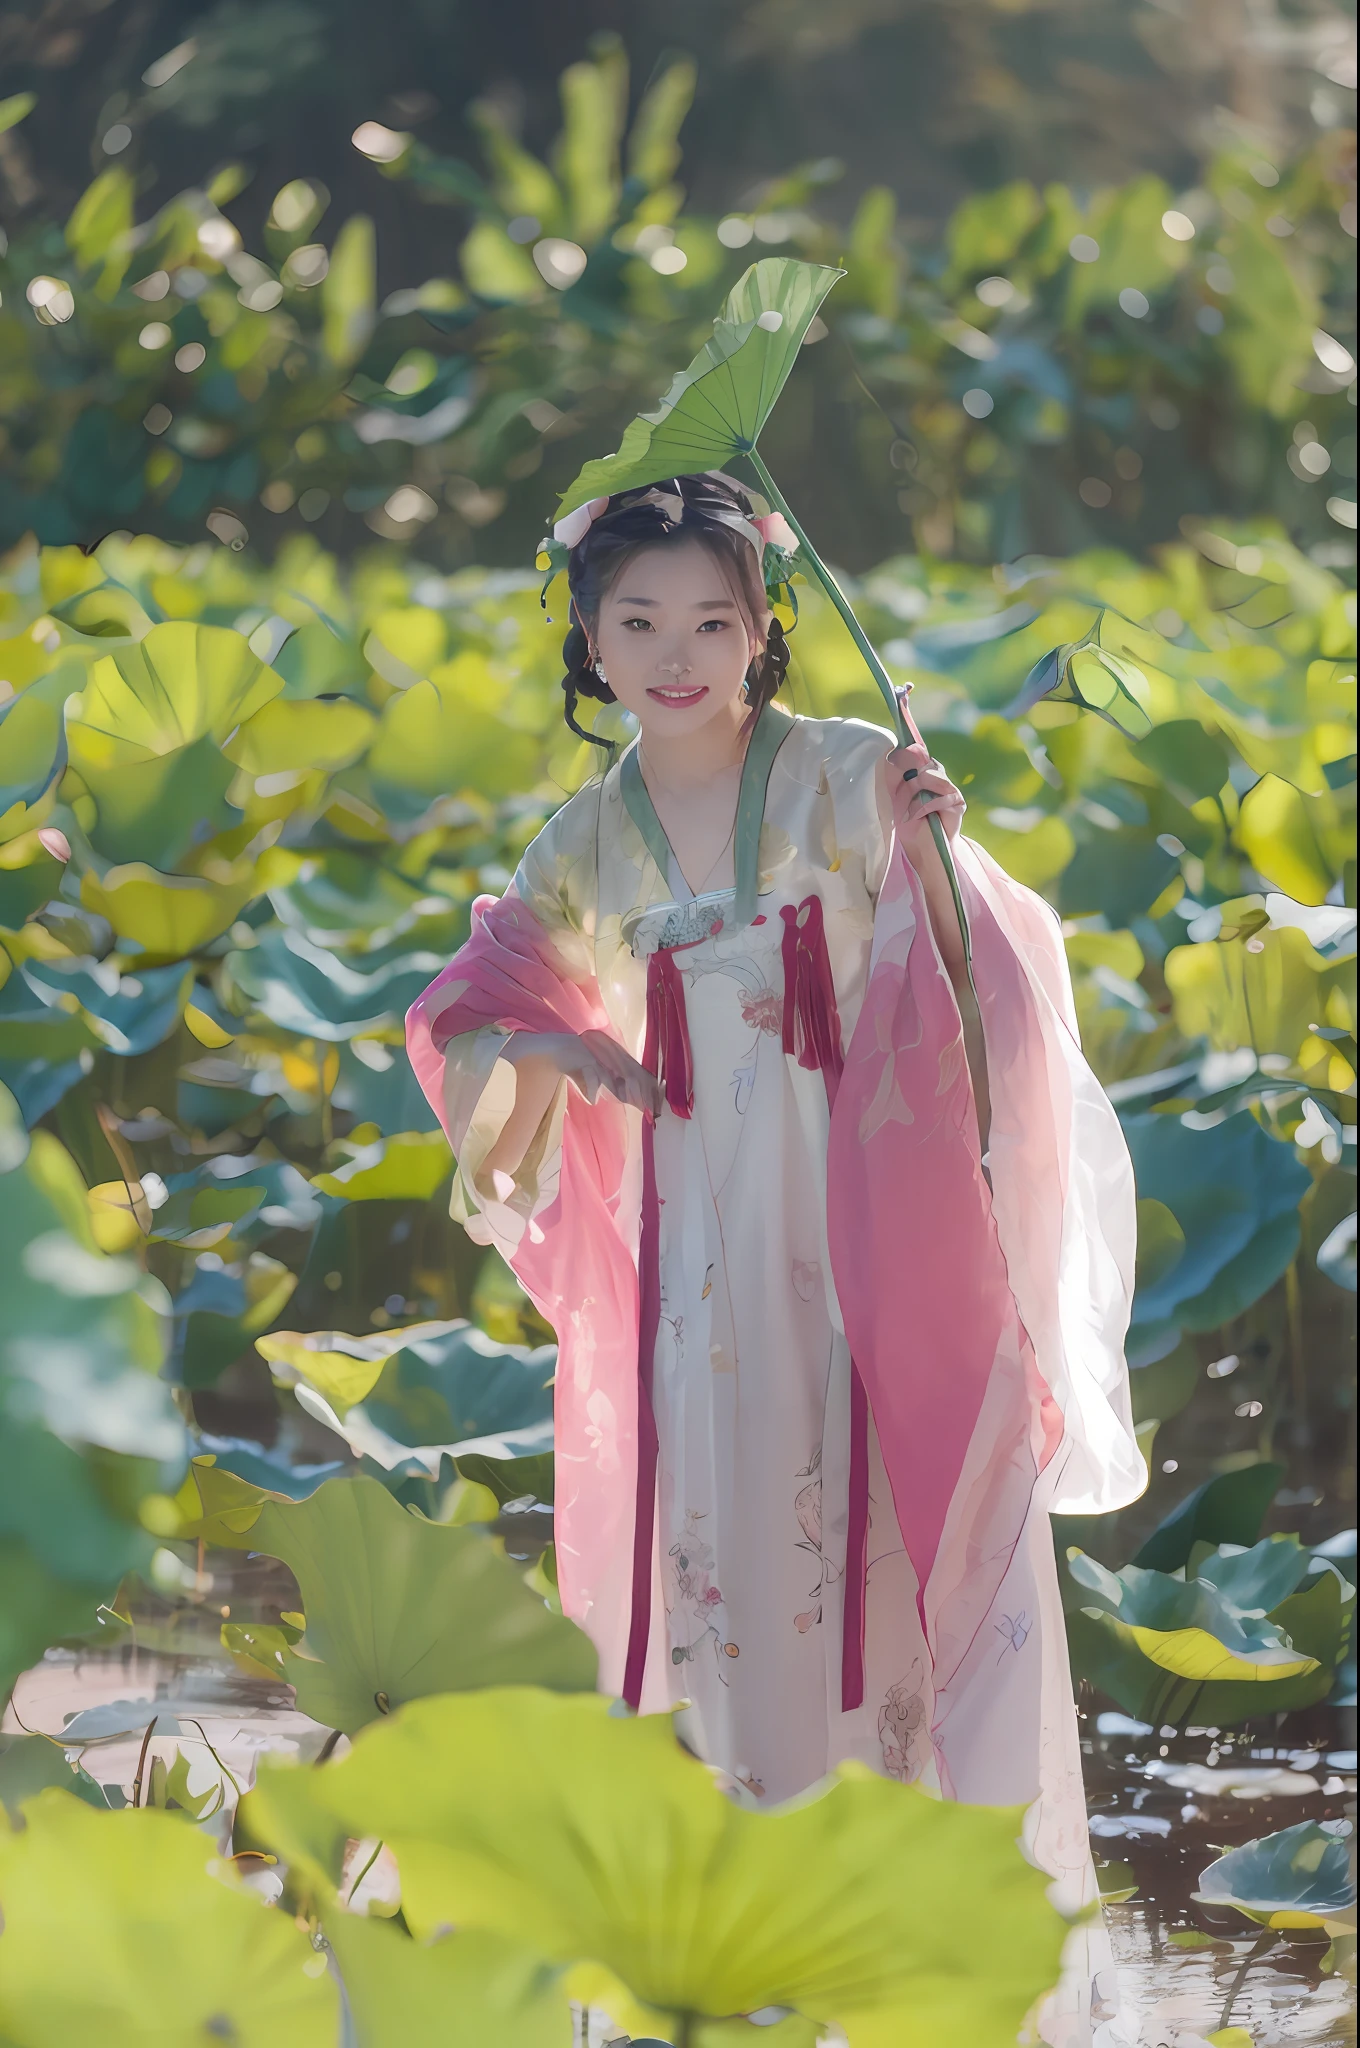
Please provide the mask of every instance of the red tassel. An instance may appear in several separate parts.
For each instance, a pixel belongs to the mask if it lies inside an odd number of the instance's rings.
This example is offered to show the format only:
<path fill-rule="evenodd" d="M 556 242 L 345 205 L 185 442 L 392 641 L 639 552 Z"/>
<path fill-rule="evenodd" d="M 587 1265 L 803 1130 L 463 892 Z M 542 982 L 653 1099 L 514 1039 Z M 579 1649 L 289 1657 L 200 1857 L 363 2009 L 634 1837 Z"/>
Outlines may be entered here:
<path fill-rule="evenodd" d="M 646 1010 L 647 1025 L 643 1064 L 663 1081 L 667 1105 L 680 1119 L 691 1118 L 693 1103 L 693 1059 L 688 1030 L 684 987 L 672 951 L 660 950 L 648 956 Z"/>
<path fill-rule="evenodd" d="M 785 925 L 782 947 L 784 978 L 783 1051 L 796 1056 L 801 1067 L 825 1072 L 830 1093 L 844 1068 L 840 1021 L 826 941 L 821 900 L 814 892 L 798 906 L 784 905 L 780 911 Z"/>

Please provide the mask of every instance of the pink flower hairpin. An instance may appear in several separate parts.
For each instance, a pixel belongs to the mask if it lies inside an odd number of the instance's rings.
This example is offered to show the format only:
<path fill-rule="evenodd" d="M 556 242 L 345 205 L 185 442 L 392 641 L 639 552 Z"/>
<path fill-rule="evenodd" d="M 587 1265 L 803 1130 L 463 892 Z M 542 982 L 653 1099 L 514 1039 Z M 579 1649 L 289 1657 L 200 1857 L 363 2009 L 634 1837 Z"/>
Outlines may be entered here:
<path fill-rule="evenodd" d="M 589 501 L 585 504 L 576 508 L 555 523 L 553 529 L 553 538 L 570 549 L 574 549 L 585 536 L 594 522 L 608 507 L 610 500 L 607 495 Z"/>
<path fill-rule="evenodd" d="M 797 551 L 797 539 L 783 514 L 776 511 L 765 515 L 753 516 L 750 523 L 756 529 L 764 543 L 791 554 Z"/>

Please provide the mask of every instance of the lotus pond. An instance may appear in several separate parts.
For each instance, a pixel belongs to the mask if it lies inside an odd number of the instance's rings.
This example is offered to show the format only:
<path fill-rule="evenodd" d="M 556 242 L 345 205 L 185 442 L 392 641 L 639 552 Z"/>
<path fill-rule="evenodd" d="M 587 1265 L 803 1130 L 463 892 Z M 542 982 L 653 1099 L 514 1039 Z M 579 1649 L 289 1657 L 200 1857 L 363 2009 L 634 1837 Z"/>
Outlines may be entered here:
<path fill-rule="evenodd" d="M 342 1979 L 356 2048 L 412 2041 L 457 2014 L 456 2042 L 565 2043 L 573 2000 L 639 2037 L 716 2048 L 750 2039 L 1005 2047 L 1056 1973 L 1064 1929 L 1014 1847 L 1015 1819 L 848 1777 L 783 1816 L 727 1800 L 661 1724 L 621 1720 L 595 1692 L 594 1652 L 557 1610 L 552 1548 L 551 1331 L 447 1215 L 452 1158 L 401 1058 L 400 1017 L 585 764 L 560 728 L 553 643 L 530 578 L 435 571 L 383 552 L 345 571 L 304 538 L 263 567 L 244 555 L 113 536 L 94 551 L 21 548 L 3 570 L 8 696 L 0 707 L 0 1413 L 0 1637 L 9 1701 L 0 1784 L 23 1824 L 0 1832 L 0 2033 L 17 2048 L 167 2038 L 332 2047 Z M 1107 553 L 992 572 L 899 559 L 858 580 L 854 602 L 970 804 L 970 829 L 1061 911 L 1087 1049 L 1124 1118 L 1139 1178 L 1140 1262 L 1129 1358 L 1151 1489 L 1119 1517 L 1055 1524 L 1109 1918 L 1140 2046 L 1342 2041 L 1350 2024 L 1354 1910 L 1347 1865 L 1354 1798 L 1354 913 L 1344 900 L 1353 802 L 1353 597 L 1275 531 L 1219 522 L 1140 564 Z M 800 590 L 798 705 L 875 717 L 863 667 L 829 605 Z M 77 1916 L 86 1936 L 75 1968 L 63 1930 Z M 723 1945 L 739 1913 L 762 1937 Z"/>

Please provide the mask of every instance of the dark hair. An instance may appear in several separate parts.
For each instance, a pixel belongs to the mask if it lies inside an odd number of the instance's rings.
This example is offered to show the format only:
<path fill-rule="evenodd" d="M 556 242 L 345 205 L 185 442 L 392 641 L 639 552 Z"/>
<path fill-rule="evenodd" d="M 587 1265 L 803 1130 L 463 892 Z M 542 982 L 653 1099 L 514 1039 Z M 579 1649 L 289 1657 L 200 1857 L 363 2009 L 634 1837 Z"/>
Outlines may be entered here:
<path fill-rule="evenodd" d="M 593 667 L 589 633 L 603 599 L 628 560 L 645 548 L 697 541 L 713 557 L 753 618 L 769 607 L 758 554 L 747 537 L 728 523 L 735 516 L 750 519 L 754 510 L 745 492 L 731 480 L 717 475 L 685 475 L 657 484 L 616 494 L 569 554 L 567 570 L 573 617 L 563 645 L 565 720 L 572 732 L 604 749 L 612 744 L 579 724 L 576 715 L 579 696 L 605 703 L 616 701 L 612 690 Z M 746 684 L 747 703 L 757 712 L 778 692 L 788 668 L 789 650 L 779 618 L 772 615 L 764 648 L 749 667 Z"/>

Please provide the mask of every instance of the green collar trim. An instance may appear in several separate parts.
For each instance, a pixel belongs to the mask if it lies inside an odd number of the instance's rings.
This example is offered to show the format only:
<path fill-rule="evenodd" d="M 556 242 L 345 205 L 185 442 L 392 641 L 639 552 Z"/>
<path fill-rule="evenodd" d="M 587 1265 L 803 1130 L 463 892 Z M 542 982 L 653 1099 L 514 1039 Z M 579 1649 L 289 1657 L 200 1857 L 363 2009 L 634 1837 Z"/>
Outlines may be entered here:
<path fill-rule="evenodd" d="M 737 927 L 751 924 L 757 913 L 759 843 L 770 773 L 777 753 L 797 720 L 772 702 L 763 708 L 747 746 L 740 784 L 735 825 L 735 899 L 732 923 Z M 625 807 L 637 827 L 666 887 L 672 850 L 645 783 L 634 742 L 620 759 L 620 787 Z"/>

